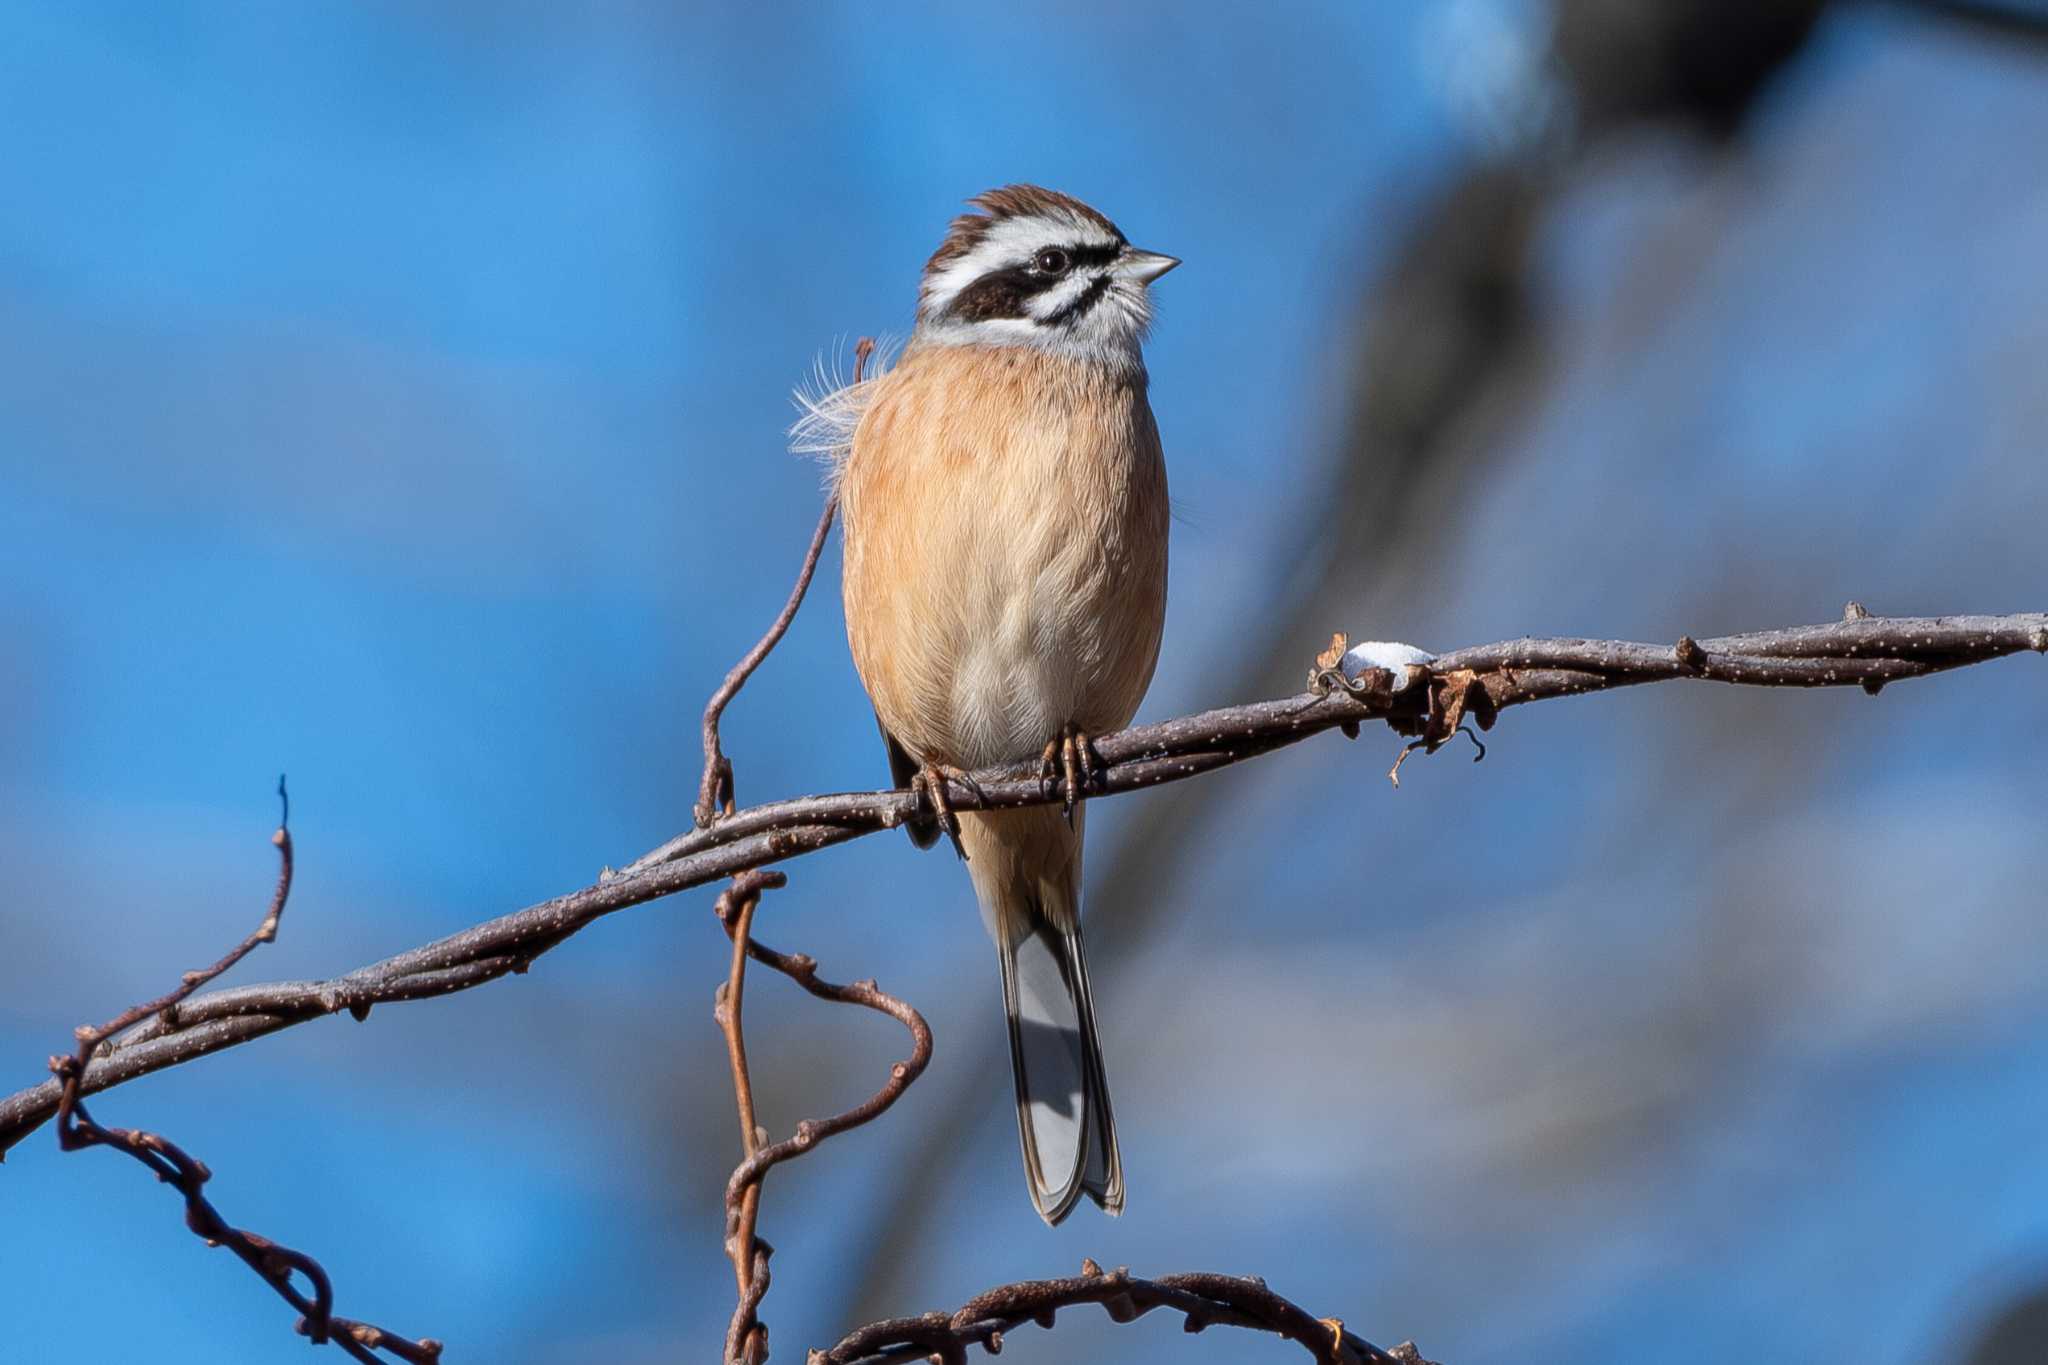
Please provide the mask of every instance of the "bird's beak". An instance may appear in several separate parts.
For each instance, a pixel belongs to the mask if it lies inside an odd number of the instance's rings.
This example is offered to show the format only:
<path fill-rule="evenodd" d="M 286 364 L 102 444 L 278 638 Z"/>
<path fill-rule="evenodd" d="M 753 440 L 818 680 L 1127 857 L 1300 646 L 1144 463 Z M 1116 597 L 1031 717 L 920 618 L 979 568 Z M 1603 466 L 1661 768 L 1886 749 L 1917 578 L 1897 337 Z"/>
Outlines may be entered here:
<path fill-rule="evenodd" d="M 1142 284 L 1149 284 L 1181 264 L 1180 259 L 1167 255 L 1131 248 L 1126 248 L 1119 263 L 1120 273 Z"/>

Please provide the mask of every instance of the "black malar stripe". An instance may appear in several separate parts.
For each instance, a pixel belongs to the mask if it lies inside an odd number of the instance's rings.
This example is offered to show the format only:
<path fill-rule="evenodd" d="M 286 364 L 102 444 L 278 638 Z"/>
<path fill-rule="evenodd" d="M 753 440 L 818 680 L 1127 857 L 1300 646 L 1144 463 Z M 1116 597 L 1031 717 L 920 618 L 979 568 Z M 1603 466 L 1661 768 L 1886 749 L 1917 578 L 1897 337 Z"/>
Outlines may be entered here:
<path fill-rule="evenodd" d="M 1043 325 L 1062 326 L 1072 323 L 1096 306 L 1106 294 L 1113 281 L 1111 275 L 1103 274 L 1094 278 L 1080 295 L 1045 319 Z"/>

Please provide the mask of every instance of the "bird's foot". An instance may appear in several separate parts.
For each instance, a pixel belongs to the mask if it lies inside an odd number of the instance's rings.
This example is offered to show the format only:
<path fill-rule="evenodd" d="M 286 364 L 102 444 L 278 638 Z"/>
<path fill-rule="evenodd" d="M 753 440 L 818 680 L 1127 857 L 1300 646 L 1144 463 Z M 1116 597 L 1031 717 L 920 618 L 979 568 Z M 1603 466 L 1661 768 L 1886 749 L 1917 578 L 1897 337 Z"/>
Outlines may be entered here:
<path fill-rule="evenodd" d="M 1047 792 L 1058 789 L 1062 796 L 1062 809 L 1071 827 L 1076 807 L 1088 791 L 1099 786 L 1101 761 L 1088 734 L 1070 722 L 1063 727 L 1060 735 L 1048 741 L 1041 756 L 1040 767 L 1040 787 Z"/>
<path fill-rule="evenodd" d="M 977 805 L 986 805 L 987 798 L 983 789 L 970 773 L 953 765 L 936 762 L 925 762 L 918 770 L 910 785 L 910 790 L 929 806 L 936 822 L 952 841 L 956 852 L 964 862 L 966 855 L 960 841 L 960 824 L 947 789 L 948 782 L 956 783 L 973 796 Z"/>

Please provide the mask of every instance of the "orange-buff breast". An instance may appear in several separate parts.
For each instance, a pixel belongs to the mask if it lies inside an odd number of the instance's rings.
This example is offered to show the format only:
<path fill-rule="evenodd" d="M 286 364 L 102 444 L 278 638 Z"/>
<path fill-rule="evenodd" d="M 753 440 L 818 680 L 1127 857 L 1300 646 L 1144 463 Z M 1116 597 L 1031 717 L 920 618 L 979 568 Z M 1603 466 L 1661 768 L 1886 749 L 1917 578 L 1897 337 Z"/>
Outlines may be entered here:
<path fill-rule="evenodd" d="M 970 768 L 1035 758 L 1065 724 L 1098 735 L 1127 725 L 1150 683 L 1163 630 L 1170 511 L 1161 448 L 1143 379 L 1024 347 L 913 347 L 880 381 L 860 420 L 842 477 L 845 611 L 853 657 L 883 725 L 917 760 Z"/>

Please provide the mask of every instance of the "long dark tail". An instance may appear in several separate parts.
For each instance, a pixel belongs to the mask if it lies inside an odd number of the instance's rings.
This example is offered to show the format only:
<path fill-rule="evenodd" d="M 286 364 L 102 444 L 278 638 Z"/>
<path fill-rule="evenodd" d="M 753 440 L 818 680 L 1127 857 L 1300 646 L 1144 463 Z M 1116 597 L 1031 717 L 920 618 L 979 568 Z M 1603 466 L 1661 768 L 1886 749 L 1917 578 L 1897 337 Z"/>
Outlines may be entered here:
<path fill-rule="evenodd" d="M 1124 1196 L 1121 1162 L 1097 1034 L 1079 924 L 1080 834 L 1052 807 L 974 815 L 962 813 L 962 834 L 978 896 L 1000 957 L 1024 1163 L 1034 1207 L 1049 1224 L 1059 1224 L 1084 1192 L 1111 1215 L 1122 1211 Z"/>

